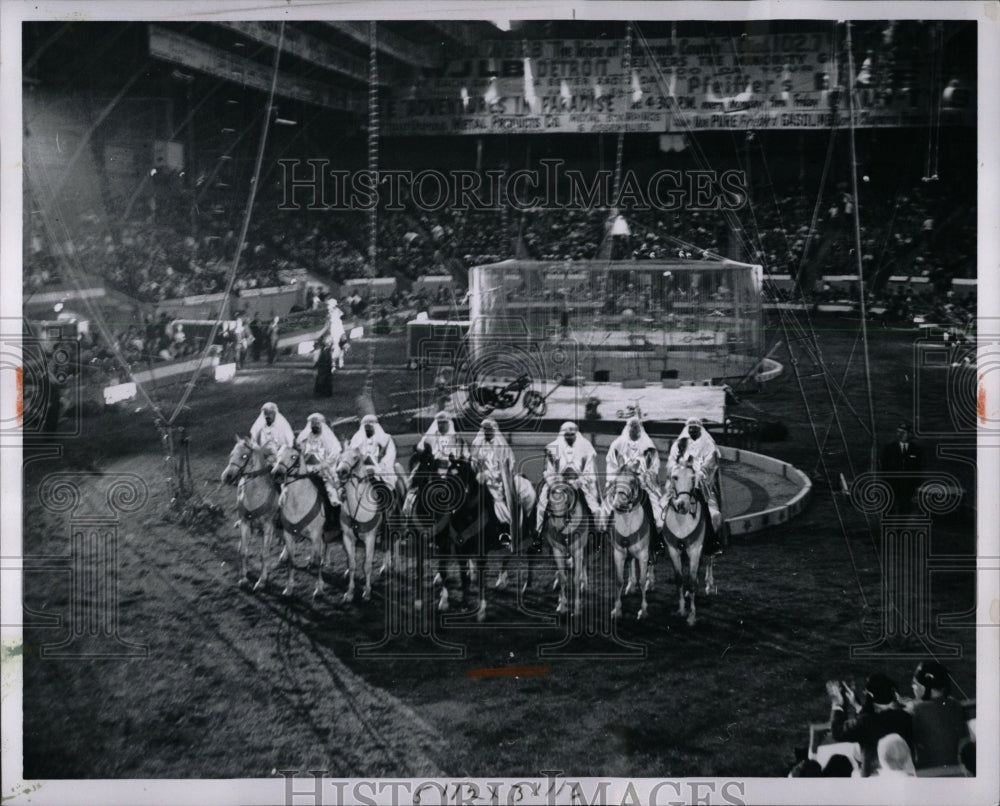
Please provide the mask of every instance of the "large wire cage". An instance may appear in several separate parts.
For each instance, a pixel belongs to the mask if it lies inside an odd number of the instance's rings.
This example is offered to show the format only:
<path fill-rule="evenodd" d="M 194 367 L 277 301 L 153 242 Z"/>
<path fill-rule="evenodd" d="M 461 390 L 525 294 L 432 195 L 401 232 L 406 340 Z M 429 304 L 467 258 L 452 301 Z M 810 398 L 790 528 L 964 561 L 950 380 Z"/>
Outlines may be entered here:
<path fill-rule="evenodd" d="M 470 271 L 470 312 L 469 359 L 477 374 L 514 375 L 520 365 L 532 377 L 559 380 L 566 378 L 613 382 L 633 380 L 691 383 L 718 382 L 745 377 L 760 361 L 762 353 L 762 267 L 733 261 L 707 260 L 597 261 L 562 262 L 511 260 L 473 267 Z"/>

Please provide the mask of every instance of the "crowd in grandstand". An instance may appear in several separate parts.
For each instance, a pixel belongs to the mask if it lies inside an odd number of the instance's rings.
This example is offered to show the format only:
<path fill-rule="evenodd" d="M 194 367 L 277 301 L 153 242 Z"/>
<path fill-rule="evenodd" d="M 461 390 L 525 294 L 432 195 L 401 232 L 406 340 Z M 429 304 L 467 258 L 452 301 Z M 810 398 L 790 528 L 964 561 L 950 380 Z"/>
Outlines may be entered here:
<path fill-rule="evenodd" d="M 400 290 L 378 304 L 382 316 L 434 304 L 455 304 L 450 291 L 427 292 L 409 287 L 420 275 L 450 275 L 460 287 L 468 267 L 516 256 L 543 260 L 696 258 L 731 254 L 738 243 L 745 260 L 762 263 L 767 273 L 801 278 L 801 288 L 793 292 L 768 285 L 765 291 L 775 300 L 805 297 L 810 302 L 857 300 L 856 288 L 826 287 L 820 277 L 857 274 L 853 229 L 854 198 L 841 184 L 816 206 L 799 195 L 764 199 L 735 213 L 737 221 L 720 211 L 623 210 L 630 234 L 607 240 L 608 209 L 551 209 L 462 211 L 446 205 L 439 211 L 420 210 L 407 198 L 402 211 L 379 211 L 377 275 L 396 277 Z M 80 222 L 70 243 L 49 244 L 36 226 L 25 250 L 25 294 L 68 280 L 66 270 L 82 270 L 142 303 L 155 304 L 181 297 L 224 291 L 238 243 L 239 222 L 218 223 L 209 212 L 181 213 L 163 201 L 124 220 L 102 221 L 92 214 Z M 961 319 L 975 312 L 975 295 L 952 290 L 951 278 L 975 276 L 975 206 L 961 203 L 958 190 L 936 181 L 917 183 L 899 192 L 881 192 L 865 186 L 861 216 L 861 262 L 869 303 L 901 320 L 918 312 Z M 368 274 L 367 213 L 281 211 L 276 199 L 259 199 L 240 258 L 234 289 L 276 286 L 289 281 L 285 270 L 304 270 L 335 283 Z M 891 288 L 885 283 L 890 275 L 921 278 L 911 289 Z"/>

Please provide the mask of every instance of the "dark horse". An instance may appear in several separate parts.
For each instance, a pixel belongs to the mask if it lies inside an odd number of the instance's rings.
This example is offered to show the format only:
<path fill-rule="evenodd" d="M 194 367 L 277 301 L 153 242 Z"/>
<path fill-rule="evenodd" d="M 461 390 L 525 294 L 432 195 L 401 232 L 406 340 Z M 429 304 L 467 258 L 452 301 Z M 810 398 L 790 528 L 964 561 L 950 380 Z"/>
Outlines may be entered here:
<path fill-rule="evenodd" d="M 433 548 L 433 557 L 437 560 L 434 584 L 440 583 L 438 609 L 445 612 L 449 607 L 449 593 L 447 583 L 447 566 L 454 559 L 459 565 L 464 602 L 469 600 L 471 575 L 469 565 L 476 571 L 480 586 L 477 620 L 484 621 L 486 613 L 483 576 L 488 555 L 491 551 L 508 550 L 511 538 L 506 525 L 496 518 L 492 496 L 487 487 L 478 481 L 476 472 L 464 451 L 445 459 L 435 459 L 429 449 L 415 453 L 411 460 L 410 493 L 405 513 L 417 533 L 419 590 L 423 591 L 424 557 Z"/>

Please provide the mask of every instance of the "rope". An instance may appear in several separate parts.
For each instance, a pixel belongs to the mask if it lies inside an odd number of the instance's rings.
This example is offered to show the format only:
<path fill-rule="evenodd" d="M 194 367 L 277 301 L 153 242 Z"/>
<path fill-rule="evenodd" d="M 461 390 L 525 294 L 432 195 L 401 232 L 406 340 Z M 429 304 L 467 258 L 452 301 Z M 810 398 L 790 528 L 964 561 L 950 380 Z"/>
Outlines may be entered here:
<path fill-rule="evenodd" d="M 855 254 L 858 271 L 862 339 L 867 398 L 869 412 L 871 444 L 870 451 L 870 467 L 874 470 L 876 462 L 876 446 L 877 437 L 871 379 L 867 327 L 867 306 L 861 252 L 858 184 L 857 179 L 857 165 L 854 120 L 854 91 L 852 86 L 849 92 L 849 113 L 852 191 L 854 199 L 853 210 Z M 853 82 L 853 57 L 851 37 L 851 24 L 848 20 L 846 24 L 846 42 L 848 54 L 848 74 Z"/>
<path fill-rule="evenodd" d="M 368 168 L 374 187 L 378 188 L 379 150 L 378 66 L 377 55 L 377 23 L 372 20 L 369 24 L 369 61 Z M 377 204 L 373 204 L 369 212 L 369 260 L 368 265 L 369 287 L 369 304 L 370 308 L 369 325 L 372 329 L 376 320 L 372 298 L 373 282 L 376 274 L 377 240 L 377 225 L 378 221 Z M 374 407 L 374 372 L 375 348 L 374 333 L 370 333 L 364 389 L 364 394 Z"/>
<path fill-rule="evenodd" d="M 280 26 L 277 44 L 275 50 L 274 64 L 266 109 L 262 124 L 261 135 L 248 199 L 241 230 L 224 294 L 224 299 L 228 299 L 232 291 L 246 238 L 253 209 L 268 132 L 279 70 L 279 65 L 283 44 L 285 25 L 283 20 Z M 183 394 L 167 424 L 171 427 L 184 408 L 194 388 L 213 343 L 224 313 L 224 306 L 220 306 L 219 313 L 210 331 L 198 363 L 188 383 Z"/>
<path fill-rule="evenodd" d="M 793 352 L 792 341 L 789 331 L 793 328 L 799 333 L 806 334 L 805 330 L 789 313 L 778 308 L 779 319 L 788 347 L 793 372 L 803 403 L 804 413 L 810 424 L 810 428 L 824 474 L 833 490 L 832 478 L 824 453 L 815 424 L 809 399 L 804 387 L 802 378 L 798 368 L 798 360 Z M 832 498 L 836 514 L 854 571 L 859 593 L 864 607 L 868 607 L 867 598 L 861 582 L 856 560 L 847 533 L 847 528 L 835 494 Z M 682 123 L 686 126 L 689 141 L 696 161 L 700 167 L 705 168 L 709 165 L 708 159 L 692 135 L 692 129 L 686 117 L 681 116 Z M 656 59 L 643 35 L 637 31 L 637 37 L 645 46 L 662 92 L 667 87 L 666 82 Z M 725 209 L 724 214 L 730 226 L 738 235 L 745 247 L 750 246 L 750 240 L 739 225 L 739 221 L 734 211 Z M 763 252 L 760 230 L 753 207 L 751 205 L 750 213 L 759 246 Z M 809 321 L 809 335 L 814 346 L 818 349 L 814 336 L 814 331 Z M 824 378 L 829 378 L 829 374 L 820 358 L 817 362 L 824 370 Z M 737 148 L 737 162 L 739 157 Z"/>

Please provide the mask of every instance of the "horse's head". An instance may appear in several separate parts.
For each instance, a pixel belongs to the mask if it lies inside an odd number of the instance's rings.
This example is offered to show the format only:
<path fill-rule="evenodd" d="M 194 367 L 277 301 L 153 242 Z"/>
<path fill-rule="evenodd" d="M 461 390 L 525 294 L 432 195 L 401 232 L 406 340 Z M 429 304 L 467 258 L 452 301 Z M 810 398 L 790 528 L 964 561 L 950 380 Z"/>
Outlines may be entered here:
<path fill-rule="evenodd" d="M 619 512 L 628 512 L 634 508 L 639 498 L 640 487 L 637 475 L 630 470 L 622 470 L 615 477 L 609 495 L 612 508 Z"/>
<path fill-rule="evenodd" d="M 677 511 L 685 515 L 689 507 L 693 507 L 697 501 L 697 495 L 700 479 L 700 475 L 690 457 L 686 461 L 676 465 L 671 473 L 669 486 L 672 491 L 670 500 Z"/>
<path fill-rule="evenodd" d="M 277 453 L 274 466 L 271 472 L 274 479 L 280 483 L 284 483 L 291 472 L 298 464 L 300 460 L 301 454 L 297 448 L 290 446 L 282 446 Z"/>
<path fill-rule="evenodd" d="M 240 477 L 252 469 L 257 450 L 249 438 L 236 436 L 236 444 L 230 453 L 227 465 L 221 476 L 221 482 L 230 485 L 236 484 Z"/>
<path fill-rule="evenodd" d="M 363 456 L 357 448 L 347 447 L 340 455 L 335 467 L 335 472 L 339 481 L 343 484 L 355 472 L 358 466 L 362 462 Z"/>
<path fill-rule="evenodd" d="M 569 518 L 577 503 L 580 493 L 573 483 L 579 478 L 579 474 L 573 466 L 565 468 L 560 474 L 558 478 L 551 486 L 549 490 L 549 500 L 548 511 L 550 515 L 556 518 Z"/>

